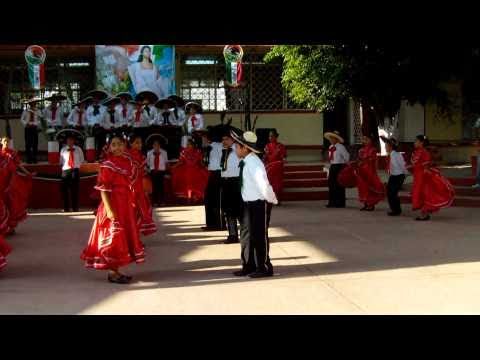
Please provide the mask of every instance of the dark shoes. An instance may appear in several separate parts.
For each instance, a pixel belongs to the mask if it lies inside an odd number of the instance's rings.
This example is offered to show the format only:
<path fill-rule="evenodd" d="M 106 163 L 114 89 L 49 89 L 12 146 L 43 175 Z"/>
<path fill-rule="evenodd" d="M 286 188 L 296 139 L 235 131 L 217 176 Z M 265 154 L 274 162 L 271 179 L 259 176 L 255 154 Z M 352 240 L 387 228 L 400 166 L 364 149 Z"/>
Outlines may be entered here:
<path fill-rule="evenodd" d="M 263 271 L 261 272 L 257 271 L 247 275 L 251 278 L 255 278 L 272 277 L 273 275 L 273 271 Z"/>
<path fill-rule="evenodd" d="M 334 205 L 328 204 L 327 203 L 326 208 L 344 208 L 347 206 L 343 205 Z"/>
<path fill-rule="evenodd" d="M 241 277 L 244 276 L 248 276 L 248 275 L 253 273 L 255 271 L 250 271 L 243 269 L 236 271 L 233 272 L 234 277 L 235 276 Z"/>
<path fill-rule="evenodd" d="M 421 216 L 416 218 L 415 220 L 418 221 L 427 221 L 431 219 L 430 215 L 425 215 L 427 216 Z"/>
<path fill-rule="evenodd" d="M 386 215 L 391 216 L 400 216 L 401 214 L 401 212 L 388 212 L 388 214 Z"/>
<path fill-rule="evenodd" d="M 239 241 L 238 237 L 232 236 L 228 236 L 228 237 L 224 242 L 224 244 L 226 244 L 239 243 Z"/>
<path fill-rule="evenodd" d="M 362 211 L 374 211 L 375 209 L 375 207 L 373 206 L 370 207 L 366 205 L 364 207 L 359 210 Z"/>
<path fill-rule="evenodd" d="M 108 281 L 112 283 L 123 284 L 127 284 L 131 282 L 132 278 L 131 276 L 123 275 L 113 275 L 109 274 L 108 277 Z"/>

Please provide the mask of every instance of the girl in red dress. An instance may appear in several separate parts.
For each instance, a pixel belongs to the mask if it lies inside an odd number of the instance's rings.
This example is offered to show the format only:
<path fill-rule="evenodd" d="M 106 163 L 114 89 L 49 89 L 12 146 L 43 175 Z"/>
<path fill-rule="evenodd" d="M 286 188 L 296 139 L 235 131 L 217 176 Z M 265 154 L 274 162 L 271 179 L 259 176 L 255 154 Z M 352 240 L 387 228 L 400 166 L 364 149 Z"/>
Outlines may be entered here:
<path fill-rule="evenodd" d="M 133 135 L 130 139 L 130 147 L 129 152 L 137 171 L 137 176 L 134 185 L 135 199 L 138 216 L 138 221 L 141 233 L 146 236 L 155 233 L 157 229 L 152 217 L 152 207 L 144 188 L 144 184 L 146 160 L 145 156 L 141 153 L 142 145 L 142 139 L 140 135 Z"/>
<path fill-rule="evenodd" d="M 385 188 L 377 173 L 377 150 L 373 144 L 371 136 L 363 136 L 363 142 L 364 146 L 358 151 L 358 160 L 356 163 L 357 169 L 356 173 L 357 177 L 357 184 L 359 199 L 360 202 L 364 204 L 364 207 L 359 210 L 364 211 L 372 211 L 375 209 L 375 205 L 385 198 Z"/>
<path fill-rule="evenodd" d="M 5 202 L 9 212 L 8 226 L 10 234 L 14 232 L 17 225 L 27 217 L 27 209 L 32 187 L 32 178 L 33 174 L 29 172 L 26 168 L 22 166 L 20 158 L 17 152 L 9 147 L 10 137 L 6 136 L 1 139 L 1 152 L 15 167 L 16 171 L 10 174 L 10 179 L 5 179 L 9 184 L 8 189 L 5 195 Z"/>
<path fill-rule="evenodd" d="M 284 182 L 284 161 L 287 155 L 286 147 L 277 140 L 279 135 L 276 130 L 272 130 L 269 135 L 270 142 L 266 145 L 264 152 L 265 152 L 264 162 L 265 161 L 267 176 L 272 187 L 278 200 L 280 198 L 283 191 Z"/>
<path fill-rule="evenodd" d="M 96 216 L 87 246 L 81 255 L 81 259 L 85 261 L 85 267 L 109 271 L 108 278 L 109 282 L 124 284 L 129 283 L 132 278 L 119 272 L 119 268 L 133 262 L 142 263 L 145 257 L 144 246 L 140 239 L 139 230 L 135 208 L 134 184 L 136 180 L 136 169 L 130 156 L 125 153 L 125 141 L 119 134 L 111 137 L 110 149 L 110 155 L 107 160 L 103 161 L 100 165 L 96 189 L 100 191 L 102 201 L 98 208 Z"/>
<path fill-rule="evenodd" d="M 430 220 L 432 212 L 440 211 L 438 209 L 449 207 L 453 202 L 455 194 L 453 187 L 447 179 L 443 176 L 437 168 L 433 167 L 431 155 L 425 148 L 428 144 L 428 139 L 423 135 L 418 135 L 415 144 L 415 150 L 412 154 L 411 159 L 411 166 L 408 167 L 413 173 L 412 204 L 412 210 L 421 210 L 421 215 L 415 219 L 421 221 L 425 221 Z"/>
<path fill-rule="evenodd" d="M 178 163 L 171 168 L 172 182 L 173 190 L 177 197 L 186 198 L 190 201 L 198 201 L 203 200 L 205 189 L 207 185 L 209 173 L 207 169 L 202 162 L 203 157 L 202 153 L 199 149 L 195 148 L 193 140 L 189 139 L 186 148 L 181 153 Z"/>
<path fill-rule="evenodd" d="M 2 152 L 0 152 L 0 268 L 3 268 L 6 264 L 6 256 L 11 250 L 10 246 L 5 241 L 4 237 L 10 230 L 8 222 L 9 218 L 9 211 L 6 205 L 6 198 L 7 190 L 9 186 L 12 175 L 16 171 L 16 167 L 14 163 Z"/>

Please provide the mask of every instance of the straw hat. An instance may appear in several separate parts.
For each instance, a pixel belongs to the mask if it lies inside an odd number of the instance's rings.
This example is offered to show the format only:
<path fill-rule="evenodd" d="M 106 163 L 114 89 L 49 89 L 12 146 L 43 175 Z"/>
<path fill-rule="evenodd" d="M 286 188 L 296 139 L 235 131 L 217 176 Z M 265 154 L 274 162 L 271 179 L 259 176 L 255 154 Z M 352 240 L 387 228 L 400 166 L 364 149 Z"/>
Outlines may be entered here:
<path fill-rule="evenodd" d="M 336 138 L 340 143 L 344 143 L 344 139 L 341 137 L 339 132 L 338 131 L 335 131 L 331 132 L 326 132 L 324 135 L 324 136 L 327 140 L 331 141 L 332 138 Z"/>
<path fill-rule="evenodd" d="M 237 143 L 241 144 L 249 149 L 255 153 L 262 153 L 260 152 L 262 151 L 257 148 L 257 137 L 255 133 L 251 131 L 241 132 L 238 131 L 238 129 L 232 129 L 231 132 L 232 137 Z"/>

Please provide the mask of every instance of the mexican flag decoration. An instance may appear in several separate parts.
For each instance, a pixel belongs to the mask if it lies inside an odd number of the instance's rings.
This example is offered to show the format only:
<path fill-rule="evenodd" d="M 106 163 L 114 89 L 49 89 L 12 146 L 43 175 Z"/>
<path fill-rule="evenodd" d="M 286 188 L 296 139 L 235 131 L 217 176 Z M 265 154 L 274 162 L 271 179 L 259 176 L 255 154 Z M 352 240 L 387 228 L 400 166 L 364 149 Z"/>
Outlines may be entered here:
<path fill-rule="evenodd" d="M 242 81 L 243 73 L 242 56 L 243 58 L 243 50 L 240 45 L 226 45 L 223 52 L 225 60 L 226 66 L 226 77 L 227 85 L 234 87 L 238 87 Z"/>
<path fill-rule="evenodd" d="M 29 79 L 33 89 L 38 90 L 42 89 L 45 84 L 45 78 L 44 63 L 46 58 L 46 54 L 45 50 L 41 47 L 36 45 L 32 45 L 27 48 L 25 52 L 25 58 L 27 63 Z"/>

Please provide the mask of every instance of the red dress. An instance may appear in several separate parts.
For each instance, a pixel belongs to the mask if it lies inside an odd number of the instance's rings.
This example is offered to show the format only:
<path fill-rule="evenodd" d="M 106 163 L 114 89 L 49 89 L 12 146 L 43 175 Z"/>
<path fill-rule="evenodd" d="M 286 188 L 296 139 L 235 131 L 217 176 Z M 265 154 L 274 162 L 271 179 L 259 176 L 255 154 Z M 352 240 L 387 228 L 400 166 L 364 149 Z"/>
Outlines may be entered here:
<path fill-rule="evenodd" d="M 267 144 L 265 148 L 265 160 L 267 176 L 270 183 L 277 197 L 279 197 L 283 190 L 284 182 L 284 160 L 287 155 L 285 146 L 277 141 L 274 141 Z"/>
<path fill-rule="evenodd" d="M 138 221 L 141 233 L 144 235 L 149 235 L 155 233 L 157 229 L 152 216 L 152 208 L 149 200 L 144 188 L 145 166 L 146 158 L 140 151 L 131 149 L 129 153 L 132 158 L 134 166 L 136 167 L 137 175 L 136 179 L 134 183 L 135 200 L 137 211 Z"/>
<path fill-rule="evenodd" d="M 10 184 L 7 191 L 5 200 L 9 213 L 9 217 L 8 224 L 10 229 L 14 229 L 20 222 L 26 219 L 28 204 L 32 188 L 32 176 L 18 173 L 15 170 L 11 175 Z M 15 165 L 15 169 L 22 163 L 17 152 L 11 149 L 5 149 L 1 151 Z"/>
<path fill-rule="evenodd" d="M 455 195 L 453 187 L 447 179 L 442 175 L 438 169 L 432 166 L 431 155 L 425 148 L 419 148 L 412 153 L 411 160 L 413 171 L 412 204 L 412 210 L 416 210 L 421 209 L 423 213 L 430 213 L 438 211 L 439 209 L 449 207 L 453 202 Z"/>
<path fill-rule="evenodd" d="M 370 207 L 375 205 L 385 198 L 385 188 L 377 173 L 377 151 L 373 145 L 365 145 L 359 151 L 359 159 L 361 162 L 357 170 L 357 183 L 359 199 L 360 202 L 365 204 Z"/>
<path fill-rule="evenodd" d="M 101 163 L 96 187 L 97 190 L 109 192 L 111 205 L 117 217 L 113 222 L 108 218 L 102 201 L 98 208 L 96 216 L 87 246 L 81 255 L 81 259 L 85 261 L 85 267 L 103 270 L 114 269 L 124 266 L 133 262 L 142 263 L 145 257 L 144 246 L 140 239 L 139 228 L 137 222 L 137 216 L 135 208 L 135 198 L 133 188 L 136 177 L 136 169 L 129 156 L 123 155 L 119 156 L 111 156 L 105 161 Z"/>
<path fill-rule="evenodd" d="M 202 153 L 199 149 L 193 148 L 186 148 L 180 153 L 179 164 L 171 170 L 173 190 L 176 196 L 190 199 L 203 200 L 205 189 L 207 185 L 209 174 L 208 169 L 202 165 Z"/>
<path fill-rule="evenodd" d="M 7 190 L 10 184 L 12 174 L 14 174 L 16 170 L 16 167 L 12 160 L 4 154 L 0 152 L 0 269 L 6 265 L 6 256 L 11 250 L 10 246 L 6 242 L 4 236 L 6 234 L 11 230 L 9 226 L 9 211 L 6 205 Z"/>

